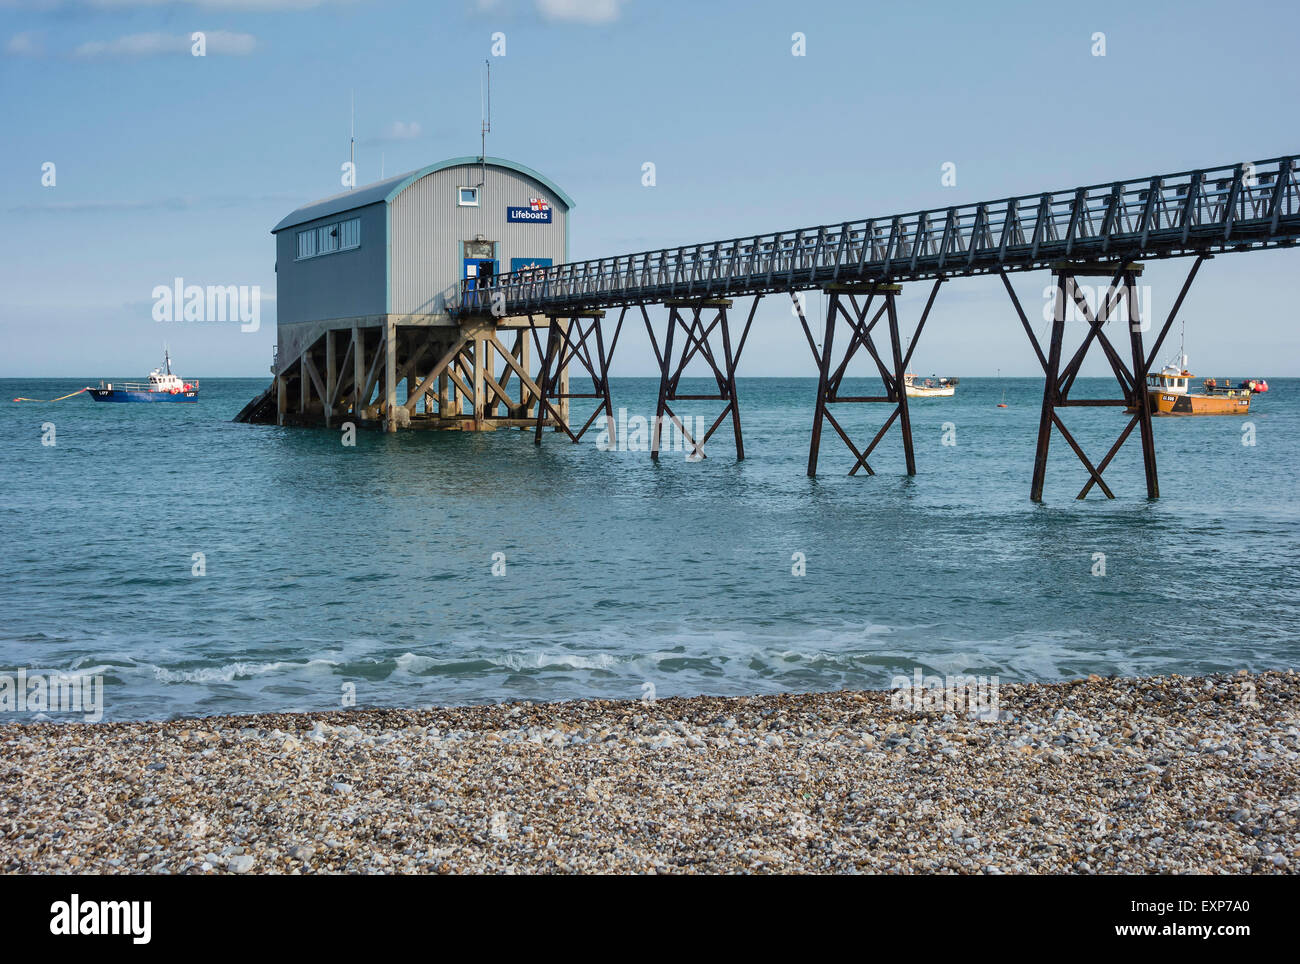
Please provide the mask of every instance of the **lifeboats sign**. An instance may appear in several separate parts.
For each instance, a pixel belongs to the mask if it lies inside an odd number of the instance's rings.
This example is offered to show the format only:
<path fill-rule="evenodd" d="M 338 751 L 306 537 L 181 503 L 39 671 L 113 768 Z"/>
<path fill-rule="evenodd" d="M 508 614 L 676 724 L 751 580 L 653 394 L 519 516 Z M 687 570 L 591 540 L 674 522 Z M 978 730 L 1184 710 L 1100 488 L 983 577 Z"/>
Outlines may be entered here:
<path fill-rule="evenodd" d="M 527 207 L 507 207 L 507 223 L 552 223 L 552 209 L 537 210 Z"/>
<path fill-rule="evenodd" d="M 532 198 L 528 206 L 507 207 L 507 223 L 552 223 L 551 207 L 546 200 L 539 198 Z"/>

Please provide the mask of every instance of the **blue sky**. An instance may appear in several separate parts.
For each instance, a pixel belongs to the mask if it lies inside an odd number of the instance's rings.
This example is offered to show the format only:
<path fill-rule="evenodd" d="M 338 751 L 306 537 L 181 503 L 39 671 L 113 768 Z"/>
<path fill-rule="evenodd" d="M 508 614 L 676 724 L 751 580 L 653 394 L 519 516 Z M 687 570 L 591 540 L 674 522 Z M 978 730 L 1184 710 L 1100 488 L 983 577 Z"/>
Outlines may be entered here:
<path fill-rule="evenodd" d="M 297 204 L 339 191 L 339 164 L 347 159 L 350 97 L 355 93 L 359 183 L 398 172 L 478 150 L 480 72 L 496 30 L 506 33 L 506 56 L 492 58 L 494 118 L 487 150 L 543 171 L 575 197 L 570 250 L 575 259 L 893 213 L 1297 152 L 1293 45 L 1300 9 L 1290 3 L 1091 3 L 649 2 L 645 0 L 455 0 L 433 3 L 326 0 L 0 0 L 0 213 L 0 376 L 130 376 L 152 367 L 165 339 L 186 375 L 264 375 L 274 339 L 274 301 L 254 334 L 234 324 L 156 323 L 150 292 L 178 275 L 196 284 L 257 284 L 274 292 L 272 225 Z M 1290 293 L 1300 252 L 1222 256 L 1206 264 L 1183 310 L 1193 368 L 1227 374 L 1300 375 L 1300 345 Z M 946 285 L 916 356 L 917 370 L 963 375 L 1038 374 L 1031 350 L 996 279 L 969 279 Z M 774 297 L 759 311 L 742 375 L 812 375 L 813 363 L 787 303 Z M 1147 274 L 1157 315 L 1167 310 L 1189 262 L 1153 264 Z M 644 335 L 633 328 L 620 345 L 615 375 L 648 374 L 652 365 Z M 1039 310 L 1045 275 L 1020 275 L 1016 283 L 1031 313 Z M 903 320 L 910 329 L 925 295 L 918 287 L 904 296 Z M 188 36 L 198 29 L 208 34 L 208 56 L 191 57 Z M 940 186 L 941 164 L 956 164 L 957 186 Z M 643 162 L 656 164 L 657 186 L 641 186 Z M 58 166 L 55 187 L 40 184 L 46 161 Z M 806 57 L 790 54 L 795 31 L 806 35 Z M 1092 56 L 1092 35 L 1106 34 L 1106 57 Z M 1084 374 L 1107 371 L 1099 353 Z"/>

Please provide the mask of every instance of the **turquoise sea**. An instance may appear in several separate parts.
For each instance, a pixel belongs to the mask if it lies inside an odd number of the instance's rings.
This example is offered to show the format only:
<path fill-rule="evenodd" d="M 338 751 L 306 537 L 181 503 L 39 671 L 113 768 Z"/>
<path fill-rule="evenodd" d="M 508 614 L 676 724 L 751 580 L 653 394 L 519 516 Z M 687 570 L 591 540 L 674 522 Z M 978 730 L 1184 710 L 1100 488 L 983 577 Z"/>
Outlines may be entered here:
<path fill-rule="evenodd" d="M 1015 682 L 1104 674 L 1193 673 L 1300 666 L 1300 599 L 1295 572 L 1299 534 L 1300 380 L 1273 379 L 1249 417 L 1157 420 L 1162 499 L 1146 500 L 1136 434 L 1106 476 L 1119 498 L 1073 499 L 1087 475 L 1059 435 L 1054 439 L 1045 504 L 1027 500 L 1042 380 L 964 378 L 954 399 L 912 401 L 919 475 L 907 478 L 896 429 L 870 460 L 879 475 L 848 477 L 851 456 L 828 427 L 817 480 L 804 475 L 816 382 L 810 378 L 740 380 L 747 460 L 740 463 L 722 430 L 701 463 L 667 452 L 656 466 L 645 452 L 599 452 L 594 431 L 578 447 L 550 432 L 539 449 L 528 432 L 358 434 L 356 447 L 342 446 L 339 432 L 239 425 L 229 421 L 266 379 L 206 379 L 197 405 L 106 405 L 81 396 L 50 404 L 9 403 L 15 395 L 50 398 L 89 384 L 90 379 L 0 380 L 0 533 L 0 671 L 102 673 L 107 719 L 338 708 L 354 687 L 357 705 L 416 706 L 562 698 L 667 696 L 886 687 L 895 674 L 972 672 Z M 1096 461 L 1125 421 L 1117 409 L 1081 408 L 1064 417 Z M 654 380 L 614 379 L 615 405 L 634 415 L 653 415 Z M 844 424 L 864 443 L 886 417 L 887 406 L 844 406 Z M 1080 379 L 1075 396 L 1109 396 L 1113 382 Z M 678 410 L 713 414 L 703 403 Z"/>

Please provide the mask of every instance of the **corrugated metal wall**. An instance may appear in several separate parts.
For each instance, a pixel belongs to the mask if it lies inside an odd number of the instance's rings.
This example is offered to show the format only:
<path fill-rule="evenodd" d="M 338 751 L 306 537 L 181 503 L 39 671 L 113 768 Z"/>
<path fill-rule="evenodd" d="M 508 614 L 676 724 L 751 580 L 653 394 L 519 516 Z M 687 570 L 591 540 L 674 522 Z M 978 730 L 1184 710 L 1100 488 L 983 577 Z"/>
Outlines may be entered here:
<path fill-rule="evenodd" d="M 277 324 L 384 314 L 386 298 L 386 251 L 387 229 L 384 204 L 380 203 L 342 214 L 335 215 L 283 230 L 276 235 Z M 308 228 L 347 219 L 361 217 L 360 247 L 295 262 L 297 233 Z"/>
<path fill-rule="evenodd" d="M 509 271 L 511 258 L 550 258 L 556 265 L 566 259 L 567 211 L 562 202 L 538 181 L 509 169 L 488 166 L 478 208 L 457 206 L 457 188 L 479 184 L 482 168 L 468 165 L 439 170 L 411 184 L 391 204 L 391 314 L 441 314 L 444 296 L 455 290 L 463 275 L 462 242 L 481 236 L 495 243 L 500 272 Z M 507 206 L 525 207 L 536 196 L 551 203 L 552 224 L 509 224 L 506 220 Z"/>

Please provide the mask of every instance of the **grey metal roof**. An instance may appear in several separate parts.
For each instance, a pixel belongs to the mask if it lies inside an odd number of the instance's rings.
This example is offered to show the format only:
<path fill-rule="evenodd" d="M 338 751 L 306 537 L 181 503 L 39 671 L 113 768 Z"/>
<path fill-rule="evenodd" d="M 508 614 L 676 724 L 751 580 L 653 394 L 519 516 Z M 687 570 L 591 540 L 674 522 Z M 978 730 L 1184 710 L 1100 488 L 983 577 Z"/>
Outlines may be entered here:
<path fill-rule="evenodd" d="M 397 175 L 375 183 L 312 202 L 296 209 L 279 222 L 272 230 L 273 234 L 290 227 L 381 202 L 390 203 L 403 190 L 418 179 L 436 171 L 451 167 L 481 163 L 479 156 L 462 156 L 441 161 L 418 170 Z M 481 160 L 488 165 L 510 169 L 533 178 L 546 186 L 567 209 L 574 207 L 574 200 L 555 183 L 541 173 L 511 160 L 494 157 L 487 157 Z"/>

